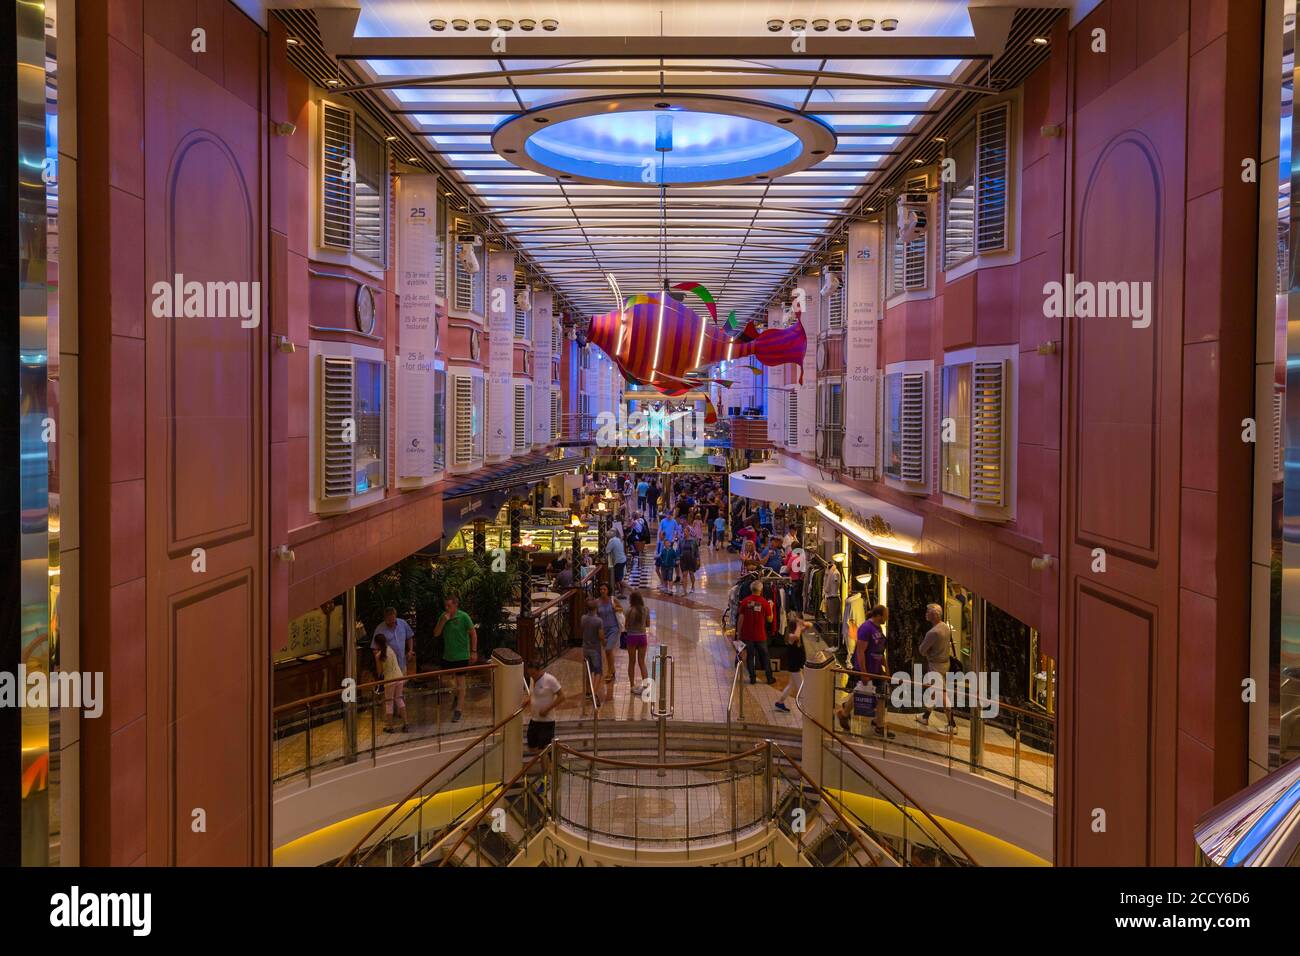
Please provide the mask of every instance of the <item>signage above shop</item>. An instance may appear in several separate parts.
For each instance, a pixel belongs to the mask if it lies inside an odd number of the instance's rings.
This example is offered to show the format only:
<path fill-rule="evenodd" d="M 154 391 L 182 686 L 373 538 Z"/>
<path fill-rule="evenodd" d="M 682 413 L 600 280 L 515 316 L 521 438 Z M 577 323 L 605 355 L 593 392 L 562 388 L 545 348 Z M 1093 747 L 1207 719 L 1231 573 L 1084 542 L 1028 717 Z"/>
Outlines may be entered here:
<path fill-rule="evenodd" d="M 865 494 L 845 489 L 828 487 L 811 481 L 808 485 L 808 493 L 816 503 L 819 512 L 835 521 L 844 531 L 868 547 L 907 553 L 916 553 L 923 530 L 923 517 Z"/>

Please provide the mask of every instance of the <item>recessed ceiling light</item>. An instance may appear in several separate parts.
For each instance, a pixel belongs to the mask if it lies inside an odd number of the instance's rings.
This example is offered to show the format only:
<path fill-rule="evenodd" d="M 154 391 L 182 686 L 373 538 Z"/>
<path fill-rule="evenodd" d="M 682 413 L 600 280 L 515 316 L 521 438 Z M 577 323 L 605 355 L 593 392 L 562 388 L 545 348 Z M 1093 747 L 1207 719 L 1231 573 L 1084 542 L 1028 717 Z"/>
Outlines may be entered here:
<path fill-rule="evenodd" d="M 493 22 L 487 19 L 479 18 L 474 21 L 475 28 L 481 31 L 487 31 L 491 29 Z"/>
<path fill-rule="evenodd" d="M 470 25 L 468 20 L 462 19 L 453 19 L 451 22 L 454 29 L 458 31 L 467 31 Z"/>
<path fill-rule="evenodd" d="M 817 19 L 812 22 L 814 30 L 819 32 L 823 32 L 829 29 L 830 25 L 830 21 L 826 19 Z"/>
<path fill-rule="evenodd" d="M 857 26 L 860 31 L 869 31 L 875 28 L 875 19 L 865 18 L 867 19 L 861 19 L 857 21 Z"/>
<path fill-rule="evenodd" d="M 505 154 L 515 154 L 517 150 L 510 148 L 506 148 L 501 151 Z"/>
<path fill-rule="evenodd" d="M 916 165 L 921 165 L 924 161 L 920 158 L 912 158 L 912 163 Z"/>
<path fill-rule="evenodd" d="M 853 24 L 853 20 L 846 18 L 835 20 L 835 26 L 837 30 L 842 32 L 850 30 Z"/>
<path fill-rule="evenodd" d="M 398 137 L 394 135 L 389 135 L 385 137 L 385 142 L 392 142 L 397 141 Z"/>
<path fill-rule="evenodd" d="M 337 87 L 341 85 L 342 81 L 338 78 L 334 77 L 330 77 L 325 80 L 326 85 L 330 87 Z"/>
<path fill-rule="evenodd" d="M 558 29 L 559 24 L 557 20 L 553 19 L 543 19 L 541 22 L 542 28 L 546 31 L 552 32 Z"/>
<path fill-rule="evenodd" d="M 784 27 L 784 20 L 778 19 L 771 19 L 767 21 L 767 29 L 771 32 L 780 32 Z"/>
<path fill-rule="evenodd" d="M 670 108 L 671 104 L 664 102 L 659 102 L 654 104 L 655 108 L 660 109 L 666 109 Z"/>
<path fill-rule="evenodd" d="M 1032 39 L 1032 43 L 1036 45 L 1048 45 L 1049 41 L 1048 37 L 1042 36 L 1037 36 Z"/>
<path fill-rule="evenodd" d="M 299 38 L 292 36 L 286 36 L 286 46 L 297 46 L 301 44 L 301 42 Z"/>
<path fill-rule="evenodd" d="M 496 22 L 497 27 L 503 31 L 509 31 L 513 29 L 514 25 L 514 21 L 507 19 L 498 19 Z"/>
<path fill-rule="evenodd" d="M 535 123 L 544 124 L 549 122 L 549 119 L 545 117 L 534 117 L 533 120 Z"/>
<path fill-rule="evenodd" d="M 448 25 L 446 20 L 436 18 L 430 20 L 429 23 L 430 28 L 435 31 L 444 31 Z"/>
<path fill-rule="evenodd" d="M 415 163 L 419 162 L 419 157 L 412 156 L 407 159 L 407 163 Z"/>
<path fill-rule="evenodd" d="M 942 136 L 936 136 L 933 138 L 933 142 L 942 144 L 946 142 L 946 137 Z"/>
<path fill-rule="evenodd" d="M 777 120 L 778 123 L 784 125 L 792 123 L 794 121 L 788 117 L 784 117 Z"/>
<path fill-rule="evenodd" d="M 898 20 L 892 18 L 880 21 L 880 26 L 883 31 L 895 31 L 898 25 Z"/>
<path fill-rule="evenodd" d="M 825 155 L 825 150 L 818 149 L 810 151 L 810 155 Z"/>
<path fill-rule="evenodd" d="M 789 21 L 789 25 L 792 30 L 799 31 L 805 30 L 807 25 L 807 21 L 803 19 L 794 19 Z"/>
<path fill-rule="evenodd" d="M 871 207 L 867 207 L 866 211 L 869 212 L 874 212 L 876 207 L 872 206 Z"/>

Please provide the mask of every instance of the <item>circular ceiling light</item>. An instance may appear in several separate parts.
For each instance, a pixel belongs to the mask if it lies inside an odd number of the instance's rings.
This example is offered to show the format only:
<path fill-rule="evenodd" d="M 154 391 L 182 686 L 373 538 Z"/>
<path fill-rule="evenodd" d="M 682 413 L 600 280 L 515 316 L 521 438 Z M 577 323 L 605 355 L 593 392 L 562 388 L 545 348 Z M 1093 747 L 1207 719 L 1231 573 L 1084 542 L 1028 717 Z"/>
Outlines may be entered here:
<path fill-rule="evenodd" d="M 445 19 L 436 18 L 430 19 L 429 24 L 430 28 L 435 31 L 441 31 L 445 30 L 448 24 Z"/>
<path fill-rule="evenodd" d="M 767 22 L 767 29 L 771 32 L 780 32 L 784 27 L 784 20 L 778 19 L 769 19 Z"/>
<path fill-rule="evenodd" d="M 857 26 L 860 31 L 871 31 L 875 25 L 875 20 L 870 18 L 865 18 L 857 21 Z"/>
<path fill-rule="evenodd" d="M 522 18 L 519 22 L 520 28 L 526 31 L 531 31 L 535 29 L 536 25 L 536 21 L 530 18 Z"/>
<path fill-rule="evenodd" d="M 451 21 L 453 28 L 457 31 L 466 31 L 469 27 L 469 21 L 462 19 L 455 19 Z"/>
<path fill-rule="evenodd" d="M 853 24 L 853 20 L 846 18 L 845 18 L 835 20 L 835 26 L 837 30 L 842 32 L 850 30 Z"/>
<path fill-rule="evenodd" d="M 828 30 L 830 26 L 830 21 L 827 19 L 817 19 L 812 21 L 812 24 L 815 31 L 820 32 L 824 32 Z"/>
<path fill-rule="evenodd" d="M 557 30 L 559 26 L 559 22 L 557 20 L 548 18 L 541 21 L 541 25 L 545 31 L 552 32 Z"/>
<path fill-rule="evenodd" d="M 893 31 L 897 29 L 898 24 L 898 20 L 893 18 L 889 19 L 880 20 L 880 26 L 883 31 Z"/>
<path fill-rule="evenodd" d="M 492 25 L 492 21 L 480 18 L 475 20 L 474 24 L 476 28 L 481 31 L 487 31 L 491 29 Z"/>
<path fill-rule="evenodd" d="M 701 95 L 676 95 L 670 107 L 659 108 L 655 93 L 613 100 L 595 98 L 546 105 L 544 117 L 528 112 L 510 118 L 496 128 L 491 140 L 494 151 L 521 167 L 548 177 L 568 176 L 577 183 L 647 187 L 720 185 L 753 181 L 761 175 L 773 179 L 808 168 L 835 149 L 836 137 L 831 127 L 813 117 L 786 108 L 749 100 Z"/>

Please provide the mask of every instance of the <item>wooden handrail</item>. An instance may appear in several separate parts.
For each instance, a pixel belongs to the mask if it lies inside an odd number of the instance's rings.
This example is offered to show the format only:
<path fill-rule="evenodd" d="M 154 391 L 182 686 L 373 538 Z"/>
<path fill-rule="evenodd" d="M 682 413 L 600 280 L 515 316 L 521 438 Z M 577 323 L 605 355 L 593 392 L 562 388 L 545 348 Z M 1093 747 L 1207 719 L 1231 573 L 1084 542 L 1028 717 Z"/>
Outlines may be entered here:
<path fill-rule="evenodd" d="M 439 863 L 439 867 L 445 866 L 454 856 L 466 839 L 477 827 L 479 823 L 492 807 L 492 801 L 483 797 L 483 806 L 475 817 L 466 825 L 462 825 L 462 831 L 459 838 Z M 508 782 L 504 782 L 493 789 L 505 794 L 543 757 L 550 753 L 549 746 L 540 751 L 521 768 Z"/>
<path fill-rule="evenodd" d="M 796 705 L 804 718 L 841 744 L 902 795 L 904 799 L 922 813 L 961 853 L 971 865 L 978 865 L 974 859 L 936 818 L 873 762 L 851 746 L 849 742 L 832 729 L 827 727 L 810 714 L 804 709 L 800 700 L 796 697 Z"/>
<path fill-rule="evenodd" d="M 508 724 L 523 715 L 524 707 L 522 706 L 511 715 L 478 736 L 427 777 L 400 800 L 378 821 L 353 846 L 339 861 L 336 865 L 342 867 L 349 864 L 356 852 L 361 848 L 362 844 L 376 832 L 402 807 L 408 802 L 416 798 L 419 793 L 435 779 L 450 768 L 454 769 L 457 761 L 489 736 L 504 728 Z M 430 795 L 423 800 L 429 799 Z"/>
<path fill-rule="evenodd" d="M 859 827 L 849 821 L 836 805 L 839 801 L 833 798 L 826 801 L 833 813 L 847 828 L 861 847 L 866 850 L 875 865 L 879 866 L 878 855 L 862 838 L 859 832 Z M 772 746 L 794 769 L 799 776 L 819 793 L 829 796 L 829 792 L 810 777 L 797 762 L 790 757 L 780 745 L 773 742 Z"/>
<path fill-rule="evenodd" d="M 1000 710 L 1007 710 L 1022 714 L 1029 717 L 1055 723 L 1056 717 L 1050 714 L 1032 711 L 1005 703 L 999 698 L 995 701 Z M 864 679 L 893 681 L 893 675 L 857 671 L 848 668 L 832 667 L 832 673 L 840 673 L 854 676 Z M 910 676 L 904 676 L 909 683 L 917 683 Z M 987 703 L 984 701 L 976 701 L 980 704 Z"/>
<path fill-rule="evenodd" d="M 496 666 L 490 663 L 469 665 L 462 667 L 420 672 L 412 675 L 378 680 L 357 685 L 355 690 L 359 691 L 375 687 L 379 687 L 391 682 L 408 681 L 466 673 L 473 671 L 489 670 Z M 274 715 L 318 701 L 337 697 L 344 691 L 340 690 L 326 692 L 297 700 L 273 708 L 272 715 Z"/>

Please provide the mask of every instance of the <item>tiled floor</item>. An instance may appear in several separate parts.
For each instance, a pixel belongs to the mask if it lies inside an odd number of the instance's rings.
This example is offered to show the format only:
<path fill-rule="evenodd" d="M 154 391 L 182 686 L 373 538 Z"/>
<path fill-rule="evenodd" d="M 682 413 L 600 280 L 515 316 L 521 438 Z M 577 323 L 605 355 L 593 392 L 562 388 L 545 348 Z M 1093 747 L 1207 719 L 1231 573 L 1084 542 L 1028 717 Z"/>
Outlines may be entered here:
<path fill-rule="evenodd" d="M 737 657 L 731 640 L 722 632 L 721 619 L 729 590 L 740 568 L 734 553 L 704 548 L 695 591 L 684 596 L 664 594 L 654 577 L 652 550 L 647 546 L 645 561 L 629 570 L 628 587 L 640 589 L 652 617 L 647 661 L 652 660 L 658 646 L 667 647 L 675 673 L 675 721 L 725 723 Z M 384 749 L 416 740 L 463 736 L 466 731 L 492 726 L 490 686 L 470 689 L 462 722 L 450 723 L 448 691 L 431 685 L 407 686 L 408 732 L 374 734 L 375 748 Z M 885 745 L 889 749 L 933 754 L 936 759 L 963 764 L 969 762 L 969 721 L 958 720 L 958 732 L 950 737 L 938 732 L 943 717 L 935 714 L 924 728 L 910 714 L 890 713 L 887 720 L 896 737 Z M 1004 729 L 986 723 L 982 765 L 1008 777 L 1016 776 L 1042 790 L 1052 789 L 1053 757 L 1022 744 L 1017 758 L 1015 741 Z M 792 713 L 782 713 L 773 707 L 790 676 L 777 670 L 775 684 L 767 685 L 760 671 L 757 684 L 750 685 L 743 671 L 737 690 L 743 701 L 743 722 L 797 729 L 803 720 L 788 698 Z M 652 720 L 652 703 L 630 689 L 627 650 L 616 650 L 614 682 L 601 684 L 601 721 Z M 587 719 L 591 713 L 582 651 L 573 647 L 549 668 L 564 686 L 566 699 L 555 711 L 558 721 Z M 312 727 L 313 765 L 341 758 L 343 741 L 341 721 Z M 275 741 L 274 760 L 277 780 L 302 768 L 305 754 L 305 736 L 298 734 Z M 872 732 L 869 719 L 854 717 L 850 726 L 867 755 L 881 751 L 881 742 Z M 370 714 L 363 709 L 358 719 L 358 742 L 364 756 L 371 753 Z M 741 722 L 741 703 L 738 699 L 732 709 L 732 721 Z"/>

